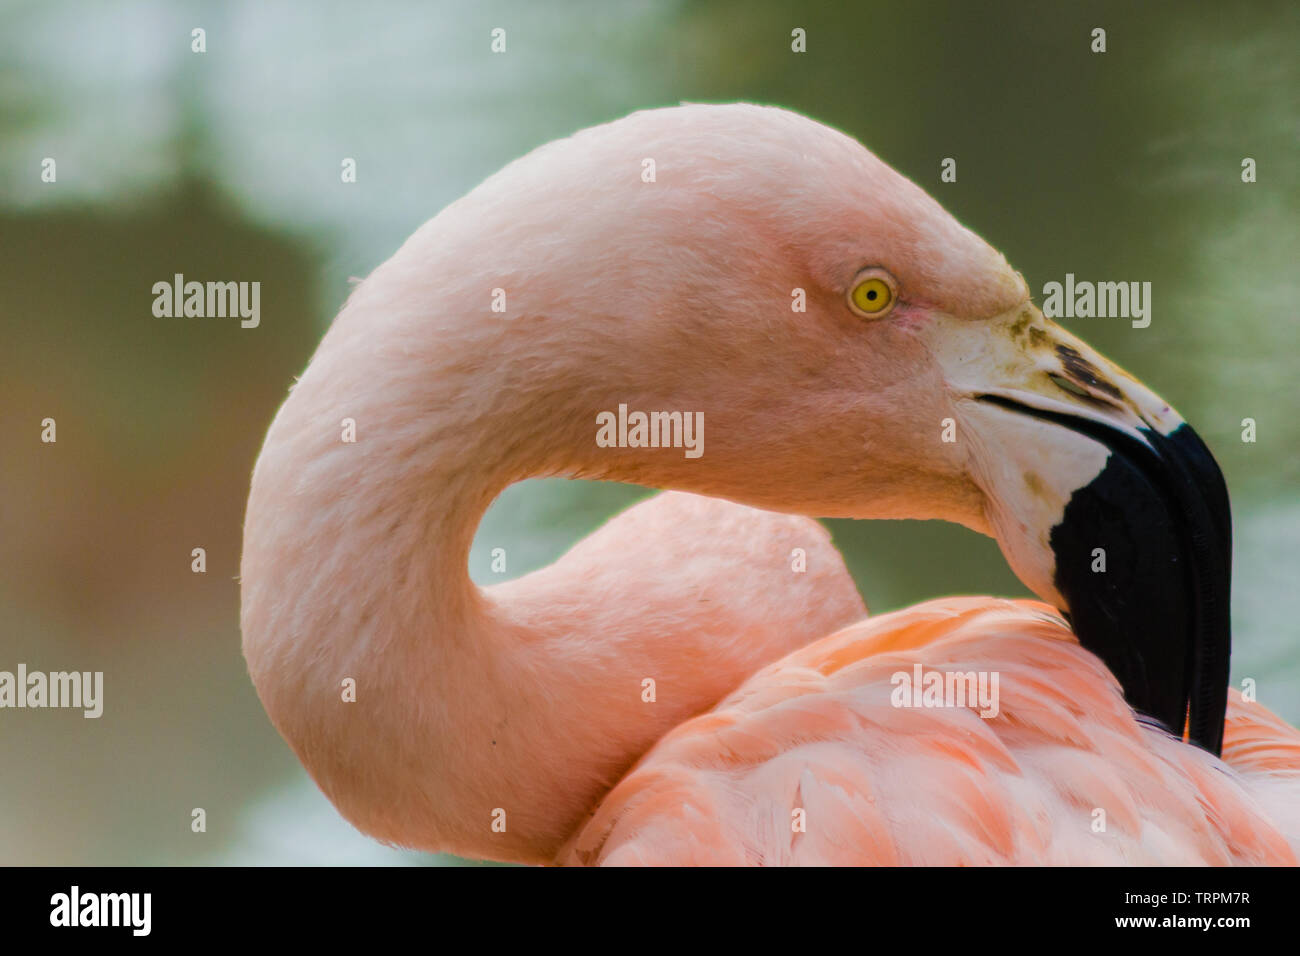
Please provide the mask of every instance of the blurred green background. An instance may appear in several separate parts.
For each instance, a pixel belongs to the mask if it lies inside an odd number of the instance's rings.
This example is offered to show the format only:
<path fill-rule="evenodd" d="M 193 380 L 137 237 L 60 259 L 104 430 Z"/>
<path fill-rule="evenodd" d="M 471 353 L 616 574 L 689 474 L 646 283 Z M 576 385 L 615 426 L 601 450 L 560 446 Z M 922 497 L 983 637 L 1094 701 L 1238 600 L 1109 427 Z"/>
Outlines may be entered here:
<path fill-rule="evenodd" d="M 852 2 L 423 2 L 42 2 L 0 3 L 0 668 L 105 670 L 105 715 L 90 721 L 73 711 L 0 711 L 0 863 L 438 863 L 458 861 L 385 848 L 352 831 L 316 790 L 262 712 L 239 655 L 237 573 L 246 482 L 267 424 L 349 289 L 440 208 L 531 147 L 640 108 L 694 101 L 748 100 L 791 107 L 855 135 L 1006 254 L 1035 290 L 1064 277 L 1152 282 L 1153 324 L 1138 331 L 1122 320 L 1082 319 L 1064 323 L 1150 384 L 1191 420 L 1219 457 L 1233 495 L 1236 525 L 1234 680 L 1255 677 L 1263 702 L 1300 721 L 1300 422 L 1293 384 L 1300 343 L 1300 8 L 1296 4 Z M 991 541 L 940 523 L 830 523 L 873 612 L 948 592 L 1024 593 Z M 489 512 L 471 560 L 476 578 L 487 578 L 489 549 L 507 547 L 512 575 L 543 565 L 646 490 L 559 480 L 515 485 Z M 151 285 L 176 273 L 262 282 L 262 324 L 153 318 Z M 58 419 L 58 444 L 39 442 L 42 418 Z M 940 159 L 958 159 L 958 182 L 940 183 Z M 208 573 L 191 573 L 190 550 L 207 548 Z M 358 182 L 340 183 L 341 158 L 357 159 Z M 507 29 L 507 53 L 490 53 L 491 28 Z M 1089 52 L 1092 28 L 1107 29 L 1107 53 Z M 1241 159 L 1258 161 L 1258 183 L 1241 183 Z M 207 810 L 207 833 L 190 832 L 191 808 Z M 191 28 L 206 29 L 207 53 L 191 53 Z M 42 158 L 57 159 L 57 183 L 40 181 Z M 790 52 L 793 28 L 807 30 L 807 54 Z M 1258 442 L 1241 442 L 1244 417 L 1258 421 Z"/>

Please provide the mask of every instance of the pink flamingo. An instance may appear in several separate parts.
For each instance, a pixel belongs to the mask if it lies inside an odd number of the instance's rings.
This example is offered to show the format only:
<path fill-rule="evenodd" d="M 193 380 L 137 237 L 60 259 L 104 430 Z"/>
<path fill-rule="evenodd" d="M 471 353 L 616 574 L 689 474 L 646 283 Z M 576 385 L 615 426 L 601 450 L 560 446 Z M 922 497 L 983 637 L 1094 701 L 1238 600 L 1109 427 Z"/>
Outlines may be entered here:
<path fill-rule="evenodd" d="M 242 561 L 242 647 L 264 707 L 320 787 L 356 827 L 389 843 L 523 863 L 1293 863 L 1300 848 L 1300 735 L 1258 704 L 1227 697 L 1230 526 L 1227 495 L 1214 460 L 1174 411 L 1147 388 L 1043 316 L 1002 256 L 851 138 L 790 112 L 745 104 L 646 111 L 535 150 L 442 211 L 354 291 L 271 426 L 253 476 Z M 946 519 L 995 537 L 1016 575 L 1045 602 L 950 597 L 864 621 L 865 609 L 825 530 L 806 516 Z M 612 520 L 550 567 L 485 590 L 470 582 L 466 560 L 479 518 L 503 487 L 527 477 L 555 474 L 670 488 Z M 597 442 L 598 425 L 622 407 L 707 422 L 693 455 L 670 417 L 656 448 L 634 434 Z M 998 679 L 994 704 L 913 697 L 931 673 Z"/>

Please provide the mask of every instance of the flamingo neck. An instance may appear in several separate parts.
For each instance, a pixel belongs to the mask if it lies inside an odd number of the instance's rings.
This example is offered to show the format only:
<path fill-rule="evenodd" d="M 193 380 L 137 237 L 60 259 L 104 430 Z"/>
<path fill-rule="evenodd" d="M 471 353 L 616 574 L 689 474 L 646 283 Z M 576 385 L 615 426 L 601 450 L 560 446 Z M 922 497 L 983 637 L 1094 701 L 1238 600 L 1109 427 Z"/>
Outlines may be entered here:
<path fill-rule="evenodd" d="M 638 757 L 668 729 L 713 704 L 764 662 L 791 648 L 764 648 L 751 625 L 731 634 L 719 603 L 670 613 L 666 626 L 663 608 L 680 602 L 681 570 L 626 565 L 636 541 L 605 540 L 527 577 L 482 591 L 466 570 L 473 536 L 486 507 L 508 484 L 536 475 L 599 475 L 595 420 L 576 369 L 552 364 L 550 376 L 521 379 L 500 332 L 414 320 L 411 311 L 382 298 L 392 283 L 366 283 L 340 315 L 270 429 L 255 472 L 245 531 L 242 626 L 248 667 L 268 712 L 318 784 L 351 823 L 385 842 L 488 858 L 544 863 Z M 646 678 L 673 689 L 668 699 L 646 700 Z M 657 581 L 655 592 L 627 590 L 640 576 Z M 786 642 L 808 639 L 795 629 L 782 634 Z M 355 424 L 355 442 L 344 441 L 348 420 Z"/>

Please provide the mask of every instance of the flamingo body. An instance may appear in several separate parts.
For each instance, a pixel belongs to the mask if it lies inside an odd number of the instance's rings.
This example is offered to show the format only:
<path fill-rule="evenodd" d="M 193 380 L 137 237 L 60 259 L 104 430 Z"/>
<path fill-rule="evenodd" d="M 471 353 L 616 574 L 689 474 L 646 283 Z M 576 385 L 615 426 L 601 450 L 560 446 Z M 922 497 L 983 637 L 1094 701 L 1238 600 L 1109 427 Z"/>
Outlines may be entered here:
<path fill-rule="evenodd" d="M 1294 865 L 1300 848 L 1300 734 L 1263 706 L 1231 695 L 1222 762 L 1133 714 L 1112 674 L 1077 641 L 1056 610 L 1040 602 L 977 597 L 945 598 L 865 619 L 853 581 L 818 523 L 691 495 L 663 492 L 617 516 L 549 568 L 551 594 L 601 592 L 618 580 L 626 589 L 653 580 L 663 607 L 685 594 L 707 598 L 711 610 L 688 626 L 732 629 L 747 645 L 798 647 L 760 670 L 711 709 L 674 727 L 613 787 L 556 857 L 564 865 Z M 998 673 L 998 713 L 984 718 L 977 706 L 896 707 L 894 675 L 913 674 L 917 664 L 926 672 Z M 660 556 L 641 578 L 630 578 L 613 562 L 632 551 Z M 807 643 L 813 596 L 825 603 L 812 628 L 828 618 L 854 622 Z M 807 578 L 790 572 L 784 559 L 800 542 L 809 546 Z"/>
<path fill-rule="evenodd" d="M 1300 790 L 1300 736 L 1263 707 L 1232 698 L 1224 763 L 1135 718 L 1114 680 L 1096 658 L 1081 648 L 1054 610 L 1038 602 L 949 597 L 860 622 L 797 651 L 758 673 L 711 711 L 670 731 L 610 794 L 558 858 L 568 864 L 823 865 L 1294 865 Z M 920 664 L 927 670 L 1000 672 L 1000 714 L 985 720 L 972 708 L 900 708 L 892 705 L 890 677 Z"/>

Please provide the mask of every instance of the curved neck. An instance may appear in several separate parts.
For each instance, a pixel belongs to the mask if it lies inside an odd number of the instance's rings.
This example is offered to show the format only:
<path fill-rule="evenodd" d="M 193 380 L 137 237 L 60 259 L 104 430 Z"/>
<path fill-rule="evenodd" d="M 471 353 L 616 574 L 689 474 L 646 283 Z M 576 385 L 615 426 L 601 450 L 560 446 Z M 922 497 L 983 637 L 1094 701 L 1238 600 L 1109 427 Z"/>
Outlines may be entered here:
<path fill-rule="evenodd" d="M 355 826 L 386 842 L 495 859 L 546 862 L 623 772 L 667 730 L 714 703 L 760 666 L 861 613 L 856 594 L 842 601 L 815 598 L 818 576 L 808 575 L 809 603 L 736 593 L 734 571 L 752 544 L 741 526 L 717 529 L 726 560 L 694 563 L 648 535 L 708 533 L 707 521 L 732 521 L 740 506 L 719 502 L 698 506 L 665 496 L 654 508 L 704 510 L 649 520 L 630 514 L 611 523 L 556 564 L 515 581 L 481 591 L 468 578 L 467 557 L 480 517 L 497 494 L 512 482 L 538 475 L 636 478 L 635 467 L 613 450 L 596 447 L 596 421 L 576 370 L 553 361 L 546 376 L 520 374 L 530 360 L 504 347 L 502 327 L 419 318 L 383 292 L 395 284 L 371 280 L 354 293 L 271 427 L 254 475 L 245 528 L 242 625 L 249 668 L 267 711 L 321 788 Z M 776 538 L 772 576 L 786 586 L 790 545 Z M 682 606 L 686 587 L 717 594 Z M 752 575 L 758 595 L 780 593 L 759 577 Z M 355 423 L 355 442 L 344 441 L 345 418 Z M 800 519 L 770 516 L 781 530 Z"/>

